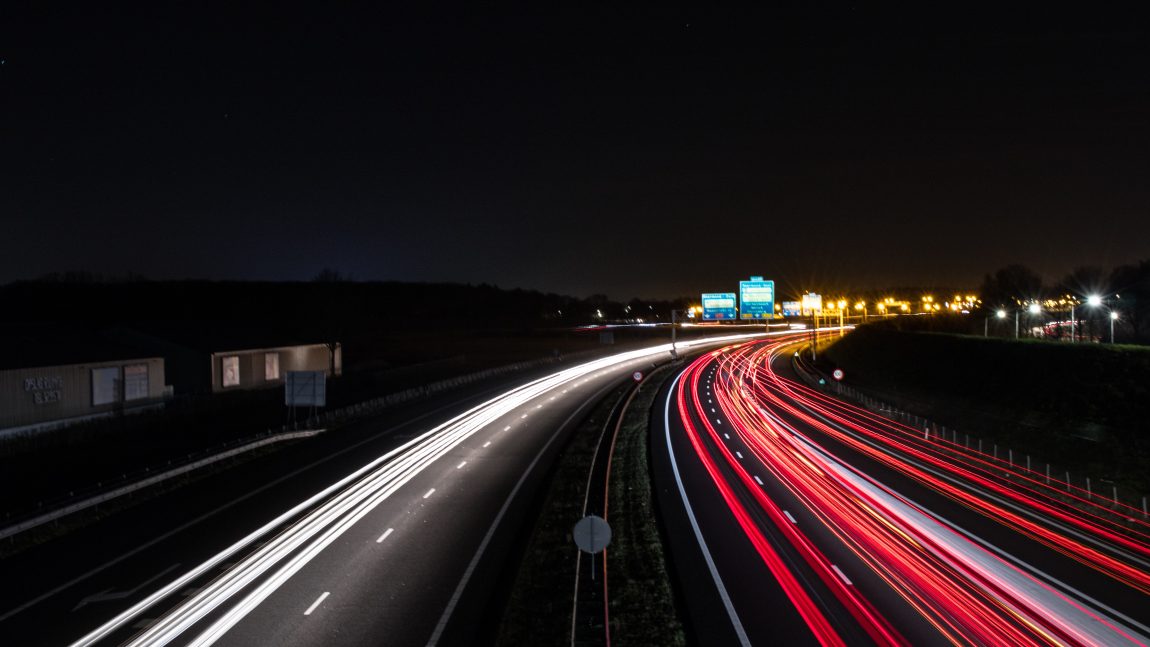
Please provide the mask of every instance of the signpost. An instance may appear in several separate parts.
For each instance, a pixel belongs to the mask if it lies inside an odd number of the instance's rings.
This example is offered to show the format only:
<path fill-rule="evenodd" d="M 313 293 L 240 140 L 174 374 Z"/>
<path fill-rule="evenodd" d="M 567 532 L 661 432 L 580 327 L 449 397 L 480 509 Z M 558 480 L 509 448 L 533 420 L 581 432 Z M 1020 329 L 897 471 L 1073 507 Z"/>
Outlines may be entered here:
<path fill-rule="evenodd" d="M 769 319 L 774 317 L 774 280 L 764 280 L 759 276 L 754 276 L 749 280 L 740 282 L 740 306 L 739 319 Z"/>
<path fill-rule="evenodd" d="M 285 378 L 285 403 L 290 409 L 290 416 L 294 420 L 296 407 L 310 407 L 313 415 L 316 407 L 326 406 L 326 375 L 324 371 L 287 371 Z"/>
<path fill-rule="evenodd" d="M 832 374 L 833 378 L 837 381 L 841 381 L 844 377 L 844 373 L 842 369 L 836 368 Z"/>
<path fill-rule="evenodd" d="M 641 382 L 643 378 L 643 373 L 639 371 L 635 371 L 632 376 L 633 380 L 636 382 Z"/>
<path fill-rule="evenodd" d="M 702 320 L 733 320 L 737 318 L 736 305 L 736 293 L 702 293 L 701 298 L 703 311 Z"/>
<path fill-rule="evenodd" d="M 591 565 L 592 581 L 594 578 L 594 555 L 602 551 L 609 545 L 612 535 L 609 524 L 603 519 L 595 515 L 588 515 L 575 524 L 573 531 L 573 539 L 579 549 L 584 552 L 591 554 Z"/>

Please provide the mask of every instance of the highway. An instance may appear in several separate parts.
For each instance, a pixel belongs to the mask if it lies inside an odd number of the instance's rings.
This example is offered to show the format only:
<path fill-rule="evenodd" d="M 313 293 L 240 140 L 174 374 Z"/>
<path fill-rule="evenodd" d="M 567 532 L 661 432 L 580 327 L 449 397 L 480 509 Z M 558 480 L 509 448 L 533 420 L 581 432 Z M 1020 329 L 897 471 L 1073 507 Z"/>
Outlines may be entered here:
<path fill-rule="evenodd" d="M 802 385 L 792 367 L 797 337 L 737 344 L 705 354 L 684 369 L 662 395 L 662 423 L 652 429 L 657 494 L 671 537 L 671 553 L 686 599 L 694 635 L 701 644 L 1005 644 L 1138 645 L 1150 641 L 1150 525 L 1139 510 L 1114 506 L 1040 473 L 972 449 L 960 438 L 942 438 L 892 421 Z"/>
<path fill-rule="evenodd" d="M 316 645 L 343 644 L 446 645 L 471 643 L 492 631 L 500 612 L 501 586 L 517 559 L 539 486 L 568 433 L 602 395 L 637 370 L 646 370 L 670 357 L 665 344 L 593 360 L 492 392 L 476 390 L 407 410 L 390 420 L 374 422 L 339 440 L 320 436 L 269 456 L 294 455 L 296 468 L 265 469 L 262 462 L 231 470 L 120 514 L 0 564 L 0 575 L 23 586 L 7 587 L 0 602 L 0 643 L 18 645 L 64 644 L 197 645 Z M 679 342 L 680 349 L 722 343 L 717 339 Z"/>

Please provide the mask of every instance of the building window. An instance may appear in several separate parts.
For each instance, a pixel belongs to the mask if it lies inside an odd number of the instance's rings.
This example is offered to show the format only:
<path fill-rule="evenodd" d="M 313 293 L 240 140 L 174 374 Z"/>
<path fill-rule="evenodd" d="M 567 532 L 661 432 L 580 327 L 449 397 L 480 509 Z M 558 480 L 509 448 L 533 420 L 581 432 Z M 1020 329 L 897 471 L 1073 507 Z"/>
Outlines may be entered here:
<path fill-rule="evenodd" d="M 239 356 L 226 356 L 221 359 L 222 369 L 222 386 L 227 387 L 240 386 Z"/>
<path fill-rule="evenodd" d="M 124 400 L 129 401 L 149 398 L 149 391 L 148 366 L 145 364 L 124 366 Z"/>
<path fill-rule="evenodd" d="M 92 405 L 96 406 L 114 403 L 119 400 L 120 372 L 119 367 L 106 367 L 91 369 Z"/>
<path fill-rule="evenodd" d="M 280 380 L 279 352 L 270 352 L 265 354 L 265 380 L 269 381 Z"/>

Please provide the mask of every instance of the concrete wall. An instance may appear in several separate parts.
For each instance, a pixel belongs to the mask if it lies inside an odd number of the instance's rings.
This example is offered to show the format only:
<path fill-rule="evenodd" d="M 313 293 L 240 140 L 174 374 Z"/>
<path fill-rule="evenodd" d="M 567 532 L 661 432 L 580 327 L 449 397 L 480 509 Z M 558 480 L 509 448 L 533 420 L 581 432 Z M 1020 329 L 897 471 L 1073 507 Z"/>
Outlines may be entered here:
<path fill-rule="evenodd" d="M 282 385 L 288 371 L 322 370 L 331 377 L 331 364 L 329 349 L 325 344 L 304 345 L 270 348 L 217 352 L 211 354 L 212 392 L 265 388 Z M 226 363 L 233 357 L 237 359 L 239 384 L 226 386 L 224 376 Z M 274 379 L 266 379 L 266 358 L 269 354 L 278 356 L 279 368 L 279 377 Z M 335 352 L 335 375 L 342 375 L 342 348 L 337 345 Z"/>
<path fill-rule="evenodd" d="M 143 358 L 58 366 L 13 369 L 0 371 L 0 430 L 109 412 L 159 402 L 165 397 L 165 381 L 164 362 L 163 358 Z M 98 405 L 93 404 L 92 374 L 94 369 L 114 368 L 117 381 L 116 401 Z M 147 383 L 146 396 L 125 402 L 123 384 L 124 366 L 147 366 Z"/>

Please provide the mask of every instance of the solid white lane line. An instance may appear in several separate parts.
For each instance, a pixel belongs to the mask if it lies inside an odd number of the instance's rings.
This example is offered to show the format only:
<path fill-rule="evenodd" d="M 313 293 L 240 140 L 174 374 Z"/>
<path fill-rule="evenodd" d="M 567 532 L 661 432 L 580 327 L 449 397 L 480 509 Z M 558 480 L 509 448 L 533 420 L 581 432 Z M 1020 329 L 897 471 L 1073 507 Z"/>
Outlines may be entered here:
<path fill-rule="evenodd" d="M 241 565 L 137 637 L 132 644 L 160 645 L 171 641 L 274 567 L 287 555 L 307 543 L 306 551 L 293 558 L 196 638 L 192 644 L 204 647 L 213 643 L 352 525 L 448 451 L 491 421 L 510 412 L 512 406 L 520 406 L 528 398 L 593 367 L 618 364 L 630 357 L 642 357 L 667 351 L 667 344 L 596 360 L 526 384 L 480 405 L 430 430 L 394 449 L 325 489 L 203 564 L 102 625 L 78 641 L 76 645 L 91 645 L 139 615 L 145 609 L 268 532 L 285 520 L 362 476 L 366 477 L 324 503 L 293 530 L 282 534 L 242 561 Z M 709 338 L 696 343 L 715 344 L 731 338 Z M 392 457 L 394 462 L 383 467 Z M 749 336 L 770 336 L 758 333 Z"/>
<path fill-rule="evenodd" d="M 456 469 L 460 469 L 466 465 L 467 461 L 465 460 L 458 464 Z"/>
<path fill-rule="evenodd" d="M 763 481 L 756 475 L 755 477 L 754 475 L 754 480 L 761 486 L 763 485 Z"/>
<path fill-rule="evenodd" d="M 389 535 L 393 533 L 394 529 L 392 528 L 388 528 L 376 541 L 376 543 L 382 543 Z"/>
<path fill-rule="evenodd" d="M 837 565 L 832 564 L 832 568 L 836 573 L 843 581 L 846 585 L 850 586 L 852 583 L 839 568 Z"/>
<path fill-rule="evenodd" d="M 673 381 L 665 401 L 664 414 L 665 435 L 666 445 L 674 477 L 691 526 L 704 557 L 709 571 L 740 643 L 741 647 L 750 647 L 751 644 L 740 619 L 735 609 L 703 536 L 692 507 L 688 499 L 680 473 L 672 444 L 670 425 L 669 421 L 672 396 L 681 377 L 681 372 Z"/>
<path fill-rule="evenodd" d="M 307 609 L 304 613 L 305 616 L 309 616 L 331 593 L 324 591 Z"/>
<path fill-rule="evenodd" d="M 483 445 L 482 447 L 486 448 L 486 447 L 490 446 L 491 442 L 492 441 L 486 441 Z"/>
<path fill-rule="evenodd" d="M 789 511 L 784 510 L 783 512 L 790 522 L 797 525 L 797 522 L 795 518 L 789 512 Z"/>
<path fill-rule="evenodd" d="M 471 577 L 498 527 L 517 494 L 545 453 L 559 436 L 558 432 L 549 438 L 523 473 L 509 494 L 464 573 L 428 642 L 426 647 L 436 647 Z M 561 424 L 556 428 L 561 432 L 597 398 L 593 397 L 586 400 Z M 596 396 L 604 394 L 612 387 L 608 385 L 599 391 Z"/>
<path fill-rule="evenodd" d="M 429 498 L 436 490 L 435 488 L 431 488 L 422 498 L 425 499 Z"/>

